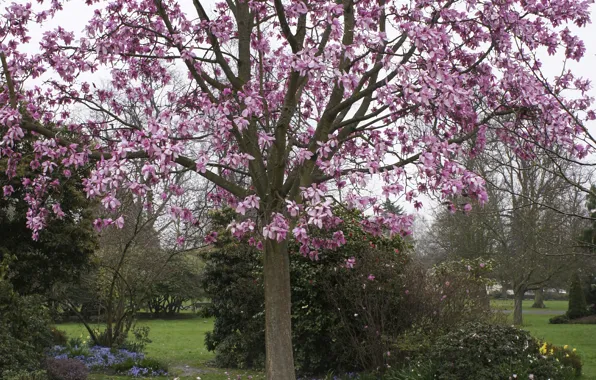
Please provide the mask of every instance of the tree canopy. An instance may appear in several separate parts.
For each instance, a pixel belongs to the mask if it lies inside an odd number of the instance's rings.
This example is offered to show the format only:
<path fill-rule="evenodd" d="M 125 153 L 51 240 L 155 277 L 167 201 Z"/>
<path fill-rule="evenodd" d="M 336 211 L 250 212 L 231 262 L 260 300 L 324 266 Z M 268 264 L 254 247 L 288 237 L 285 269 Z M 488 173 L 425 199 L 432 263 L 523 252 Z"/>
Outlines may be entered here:
<path fill-rule="evenodd" d="M 48 31 L 45 23 L 67 6 L 58 0 L 36 6 L 26 2 L 6 6 L 0 29 L 1 57 L 6 86 L 0 95 L 1 157 L 7 159 L 7 176 L 13 177 L 22 158 L 17 141 L 33 133 L 39 136 L 30 165 L 36 171 L 25 187 L 29 209 L 27 220 L 35 239 L 57 213 L 46 200 L 60 174 L 91 163 L 93 168 L 83 181 L 85 192 L 112 211 L 119 206 L 118 192 L 123 188 L 139 196 L 151 191 L 182 196 L 186 188 L 175 183 L 175 174 L 183 170 L 216 185 L 208 195 L 215 205 L 226 204 L 252 216 L 229 224 L 235 235 L 253 234 L 255 246 L 263 248 L 266 310 L 267 371 L 269 379 L 293 379 L 287 239 L 299 241 L 301 254 L 316 258 L 321 249 L 337 248 L 346 242 L 341 228 L 328 240 L 309 233 L 310 228 L 336 228 L 342 221 L 331 211 L 335 196 L 347 207 L 375 210 L 361 224 L 370 233 L 408 234 L 414 217 L 382 212 L 382 198 L 368 190 L 373 181 L 380 181 L 384 197 L 402 196 L 417 208 L 423 207 L 419 194 L 435 193 L 447 200 L 460 194 L 483 203 L 487 197 L 483 178 L 462 166 L 461 159 L 483 149 L 487 129 L 494 129 L 501 142 L 524 158 L 555 145 L 578 159 L 586 156 L 593 142 L 582 123 L 595 118 L 588 95 L 589 82 L 568 71 L 551 81 L 540 70 L 539 50 L 563 54 L 566 60 L 581 60 L 585 45 L 566 25 L 583 26 L 590 21 L 589 0 L 427 1 L 313 0 L 221 1 L 208 8 L 205 1 L 145 0 L 86 1 L 96 8 L 80 35 L 61 27 Z M 143 123 L 130 122 L 123 116 L 124 98 L 145 105 Z M 44 31 L 37 54 L 28 54 L 25 49 L 35 23 Z M 172 206 L 171 215 L 191 224 L 200 223 L 187 207 Z M 131 180 L 126 175 L 132 161 L 140 161 L 144 181 Z M 170 70 L 174 66 L 188 75 L 185 86 L 173 86 Z M 124 224 L 121 218 L 98 218 L 96 227 Z M 95 86 L 104 72 L 112 90 Z M 73 113 L 82 106 L 94 112 L 82 117 Z M 158 108 L 153 100 L 157 91 L 161 94 Z"/>

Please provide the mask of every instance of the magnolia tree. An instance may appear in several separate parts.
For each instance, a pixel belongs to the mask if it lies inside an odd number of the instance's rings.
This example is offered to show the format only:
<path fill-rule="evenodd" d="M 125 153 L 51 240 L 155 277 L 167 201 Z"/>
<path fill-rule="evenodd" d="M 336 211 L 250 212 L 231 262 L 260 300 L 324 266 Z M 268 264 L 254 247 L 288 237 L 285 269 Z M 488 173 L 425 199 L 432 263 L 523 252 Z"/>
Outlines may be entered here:
<path fill-rule="evenodd" d="M 24 180 L 30 209 L 27 220 L 34 236 L 62 212 L 52 196 L 60 177 L 83 165 L 93 166 L 84 183 L 88 197 L 99 198 L 108 209 L 118 208 L 117 194 L 124 189 L 140 196 L 153 190 L 175 199 L 186 191 L 174 182 L 176 172 L 189 171 L 216 185 L 209 195 L 214 205 L 231 205 L 244 217 L 228 226 L 236 237 L 242 237 L 263 250 L 266 315 L 267 377 L 276 380 L 295 379 L 291 339 L 290 292 L 287 240 L 297 239 L 301 253 L 316 259 L 319 250 L 340 247 L 344 242 L 341 219 L 333 215 L 331 193 L 340 194 L 344 206 L 369 210 L 361 228 L 373 233 L 409 234 L 413 217 L 382 212 L 382 203 L 386 197 L 403 197 L 419 209 L 421 194 L 435 193 L 446 199 L 463 195 L 481 203 L 487 199 L 482 178 L 460 165 L 462 158 L 483 150 L 487 128 L 494 128 L 501 141 L 525 158 L 554 145 L 580 158 L 589 153 L 584 122 L 595 117 L 586 94 L 590 83 L 566 71 L 549 82 L 541 72 L 537 51 L 580 61 L 586 48 L 566 25 L 584 26 L 589 20 L 589 0 L 409 0 L 242 0 L 177 2 L 173 0 L 86 0 L 95 10 L 80 35 L 61 27 L 44 32 L 37 55 L 25 53 L 32 24 L 43 24 L 62 11 L 63 0 L 40 1 L 41 5 L 14 3 L 5 7 L 0 32 L 4 84 L 0 114 L 3 169 L 11 176 L 21 159 L 20 141 L 29 134 L 35 136 L 35 157 L 27 159 L 37 175 Z M 125 100 L 143 105 L 145 123 L 130 123 L 123 115 Z M 191 210 L 175 205 L 170 214 L 188 224 L 198 223 Z M 137 164 L 141 162 L 143 182 L 127 180 L 126 172 Z M 122 219 L 97 219 L 97 228 L 119 228 Z M 172 67 L 188 73 L 184 87 L 173 83 Z M 95 111 L 83 121 L 71 116 L 81 105 Z M 331 239 L 314 238 L 314 229 L 331 229 Z M 166 94 L 158 108 L 152 100 L 157 90 Z M 107 77 L 110 91 L 95 85 Z M 360 190 L 378 186 L 379 196 Z M 6 187 L 3 196 L 11 196 L 12 188 Z M 488 124 L 497 117 L 503 122 Z"/>

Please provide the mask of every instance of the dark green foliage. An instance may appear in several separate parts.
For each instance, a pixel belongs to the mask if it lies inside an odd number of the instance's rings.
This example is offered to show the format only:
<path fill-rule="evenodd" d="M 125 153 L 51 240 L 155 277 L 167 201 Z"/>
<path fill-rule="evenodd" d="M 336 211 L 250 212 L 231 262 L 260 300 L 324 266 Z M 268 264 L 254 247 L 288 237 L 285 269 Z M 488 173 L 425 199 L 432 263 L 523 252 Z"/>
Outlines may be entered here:
<path fill-rule="evenodd" d="M 552 324 L 565 324 L 569 323 L 569 318 L 565 315 L 559 315 L 549 319 L 549 323 Z"/>
<path fill-rule="evenodd" d="M 115 364 L 109 368 L 118 373 L 124 373 L 128 372 L 131 368 L 136 367 L 145 368 L 149 370 L 154 372 L 161 371 L 167 372 L 168 366 L 158 360 L 150 358 L 144 358 L 136 361 L 131 358 L 129 358 L 121 363 Z"/>
<path fill-rule="evenodd" d="M 401 380 L 419 378 L 430 378 L 444 380 L 481 379 L 486 380 L 495 380 L 508 379 L 515 373 L 518 379 L 527 379 L 530 374 L 534 375 L 536 379 L 543 379 L 562 380 L 571 379 L 581 374 L 581 359 L 576 355 L 569 355 L 572 351 L 567 348 L 554 347 L 548 344 L 541 345 L 528 332 L 514 327 L 476 323 L 469 323 L 438 339 L 433 348 L 428 354 L 427 359 L 433 364 L 420 367 L 422 377 L 395 377 Z M 418 371 L 415 366 L 409 366 L 410 370 Z M 433 376 L 429 377 L 429 371 Z"/>
<path fill-rule="evenodd" d="M 583 365 L 581 357 L 575 350 L 568 346 L 556 346 L 552 344 L 544 341 L 541 345 L 539 352 L 543 355 L 545 355 L 553 358 L 561 364 L 572 369 L 574 375 L 578 377 L 582 375 L 582 369 Z"/>
<path fill-rule="evenodd" d="M 566 315 L 570 319 L 574 319 L 583 317 L 587 315 L 587 306 L 584 291 L 578 274 L 576 272 L 572 278 L 571 284 L 569 292 L 569 307 Z"/>
<path fill-rule="evenodd" d="M 207 255 L 207 264 L 203 277 L 203 285 L 206 293 L 211 299 L 211 305 L 204 309 L 205 314 L 215 317 L 214 330 L 206 335 L 205 342 L 207 349 L 216 352 L 216 365 L 224 367 L 237 367 L 241 368 L 262 367 L 265 359 L 264 350 L 264 309 L 263 284 L 261 276 L 262 268 L 258 251 L 246 245 L 236 244 L 229 235 L 220 233 L 215 249 Z M 220 213 L 213 213 L 211 223 L 220 228 L 226 225 L 233 216 L 232 210 L 225 210 Z"/>
<path fill-rule="evenodd" d="M 584 287 L 584 292 L 588 309 L 591 314 L 596 314 L 596 275 L 592 273 L 584 277 L 585 278 Z"/>
<path fill-rule="evenodd" d="M 50 380 L 86 380 L 88 376 L 89 371 L 81 361 L 76 359 L 58 359 L 48 358 L 46 365 L 46 371 Z"/>
<path fill-rule="evenodd" d="M 13 290 L 12 285 L 5 279 L 6 263 L 0 263 L 0 379 L 5 371 L 34 371 L 39 370 L 44 350 L 52 345 L 52 335 L 49 326 L 51 322 L 47 308 L 43 306 L 43 300 L 38 296 L 21 296 Z"/>
<path fill-rule="evenodd" d="M 345 213 L 343 229 L 348 243 L 338 251 L 323 252 L 317 262 L 296 253 L 291 253 L 292 308 L 293 339 L 295 350 L 295 360 L 298 371 L 302 373 L 323 373 L 329 370 L 339 371 L 377 367 L 385 362 L 385 355 L 392 343 L 388 336 L 402 333 L 411 323 L 405 308 L 398 314 L 401 297 L 395 295 L 404 293 L 403 269 L 408 256 L 403 253 L 403 242 L 399 239 L 376 238 L 363 232 L 359 227 L 358 215 Z M 240 244 L 221 228 L 216 246 L 206 257 L 207 262 L 202 283 L 212 302 L 206 313 L 215 317 L 214 330 L 206 336 L 206 347 L 216 352 L 216 365 L 245 368 L 263 366 L 265 355 L 264 332 L 264 300 L 260 252 L 246 244 Z M 213 225 L 224 227 L 235 215 L 231 210 L 213 215 Z M 345 268 L 346 259 L 355 257 L 357 265 L 352 269 Z M 297 253 L 298 247 L 292 246 L 289 251 Z M 371 273 L 375 279 L 367 279 Z"/>
<path fill-rule="evenodd" d="M 469 323 L 440 338 L 436 343 L 434 348 L 429 354 L 431 360 L 437 364 L 436 371 L 439 379 L 449 380 L 470 379 L 478 379 L 495 380 L 506 379 L 512 374 L 511 370 L 518 367 L 521 361 L 525 360 L 529 355 L 534 356 L 538 354 L 538 344 L 527 332 L 513 327 L 473 323 Z"/>
<path fill-rule="evenodd" d="M 23 160 L 17 169 L 17 176 L 9 179 L 3 169 L 6 161 L 0 160 L 0 189 L 9 184 L 14 188 L 14 193 L 8 198 L 0 197 L 0 261 L 7 255 L 15 256 L 16 260 L 11 261 L 9 279 L 16 291 L 22 294 L 44 294 L 55 284 L 61 282 L 74 282 L 90 265 L 90 257 L 96 247 L 96 236 L 92 226 L 93 218 L 91 204 L 84 194 L 80 178 L 81 173 L 73 172 L 69 179 L 62 175 L 62 168 L 57 168 L 52 174 L 54 179 L 60 180 L 60 186 L 52 190 L 48 198 L 43 200 L 49 210 L 53 203 L 59 203 L 65 215 L 62 219 L 52 219 L 41 232 L 37 241 L 32 240 L 32 232 L 26 225 L 26 217 L 28 205 L 25 201 L 26 194 L 21 181 L 33 173 L 29 165 L 32 146 L 30 141 L 22 140 L 19 149 L 24 155 Z"/>
<path fill-rule="evenodd" d="M 46 371 L 44 370 L 28 371 L 22 370 L 20 371 L 5 371 L 3 374 L 3 380 L 48 380 L 48 376 Z"/>

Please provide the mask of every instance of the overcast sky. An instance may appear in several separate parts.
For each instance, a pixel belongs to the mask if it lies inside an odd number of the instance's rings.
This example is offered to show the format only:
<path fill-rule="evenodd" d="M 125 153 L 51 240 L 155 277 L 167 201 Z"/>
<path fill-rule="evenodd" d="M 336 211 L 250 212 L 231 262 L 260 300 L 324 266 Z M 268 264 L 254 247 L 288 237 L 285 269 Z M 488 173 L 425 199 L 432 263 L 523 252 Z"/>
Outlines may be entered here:
<path fill-rule="evenodd" d="M 32 42 L 27 46 L 26 50 L 31 53 L 35 53 L 40 39 L 44 31 L 60 26 L 67 30 L 74 32 L 76 35 L 80 35 L 93 12 L 93 8 L 85 5 L 84 0 L 71 0 L 65 4 L 63 11 L 58 14 L 55 18 L 41 26 L 36 25 L 31 28 Z M 576 76 L 581 76 L 590 79 L 594 87 L 596 85 L 596 23 L 593 23 L 584 28 L 577 28 L 573 25 L 569 28 L 583 39 L 586 46 L 586 54 L 584 58 L 581 62 L 568 62 L 567 67 L 572 70 Z M 563 61 L 561 55 L 555 56 L 548 56 L 545 51 L 540 51 L 539 56 L 543 63 L 543 71 L 550 78 L 560 73 Z M 182 0 L 183 9 L 188 8 L 189 12 L 194 10 L 191 0 Z M 208 8 L 215 2 L 212 0 L 202 1 Z M 596 122 L 588 126 L 594 132 L 596 132 Z M 102 78 L 95 76 L 93 81 L 97 83 L 102 82 Z M 591 96 L 596 97 L 596 89 L 593 87 L 591 91 Z M 596 8 L 593 4 L 592 11 L 596 13 Z M 426 214 L 429 210 L 426 206 L 424 211 Z M 21 2 L 26 3 L 22 0 L 16 0 L 17 3 Z M 596 14 L 592 17 L 596 22 Z M 410 211 L 413 207 L 405 207 Z"/>

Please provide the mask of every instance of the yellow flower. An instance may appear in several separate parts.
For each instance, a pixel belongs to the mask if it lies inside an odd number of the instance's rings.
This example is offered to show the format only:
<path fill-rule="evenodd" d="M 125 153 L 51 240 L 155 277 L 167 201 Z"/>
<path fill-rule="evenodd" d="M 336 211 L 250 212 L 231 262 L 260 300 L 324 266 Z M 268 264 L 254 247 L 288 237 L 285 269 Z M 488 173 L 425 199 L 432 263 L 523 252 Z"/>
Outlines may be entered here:
<path fill-rule="evenodd" d="M 572 351 L 572 352 L 576 352 L 576 351 L 575 347 Z"/>
<path fill-rule="evenodd" d="M 553 355 L 554 353 L 554 349 L 551 348 L 550 353 L 550 355 Z"/>
<path fill-rule="evenodd" d="M 566 354 L 566 357 L 569 357 L 569 354 Z"/>
<path fill-rule="evenodd" d="M 564 347 L 563 347 L 565 350 L 568 349 L 569 346 L 568 345 L 564 345 Z"/>
<path fill-rule="evenodd" d="M 547 352 L 547 345 L 545 342 L 540 348 L 539 350 L 540 354 L 541 354 L 545 355 Z"/>

